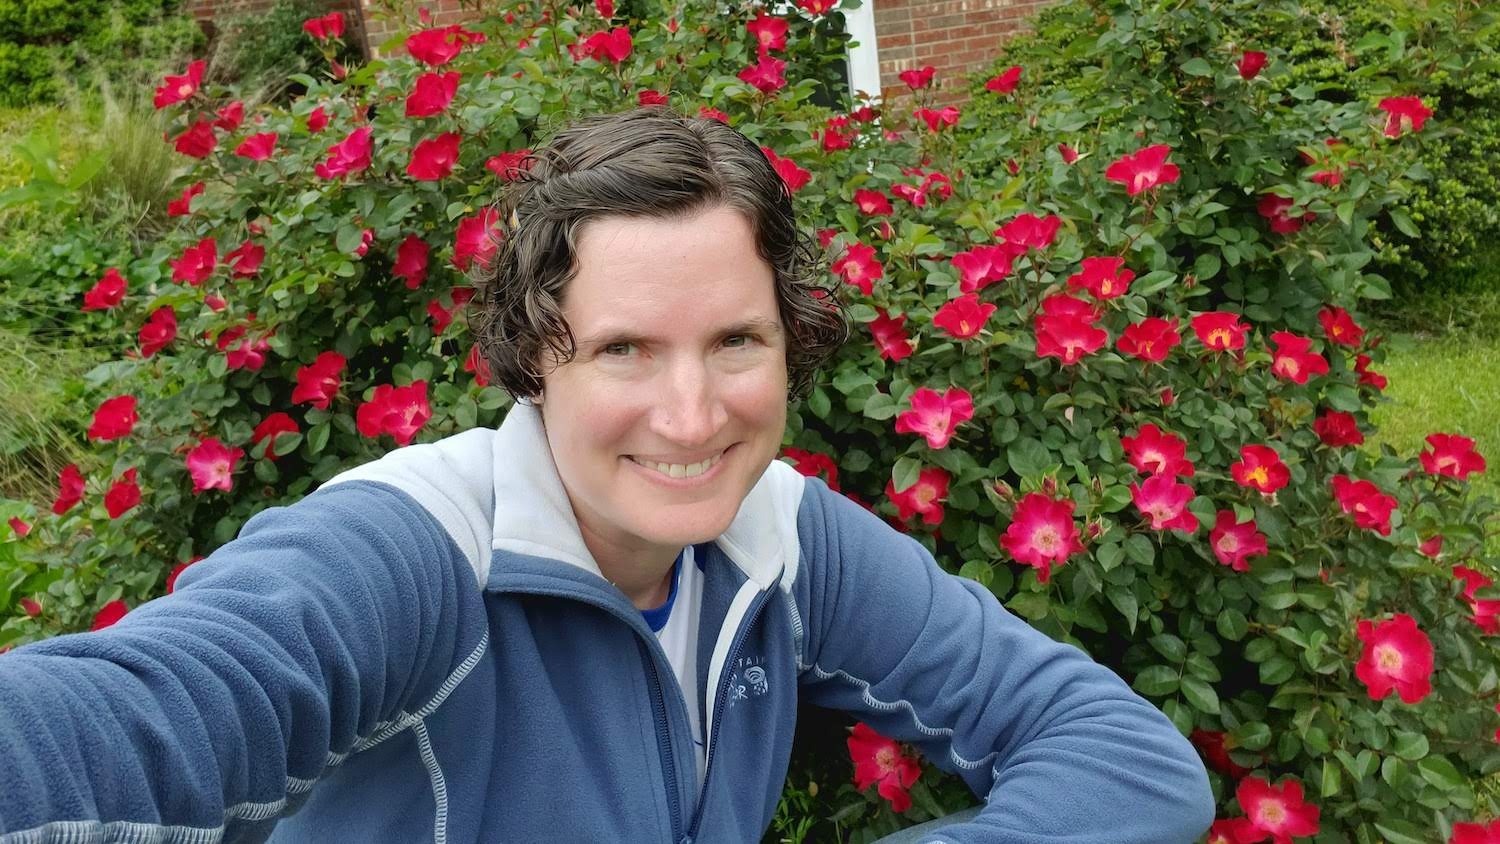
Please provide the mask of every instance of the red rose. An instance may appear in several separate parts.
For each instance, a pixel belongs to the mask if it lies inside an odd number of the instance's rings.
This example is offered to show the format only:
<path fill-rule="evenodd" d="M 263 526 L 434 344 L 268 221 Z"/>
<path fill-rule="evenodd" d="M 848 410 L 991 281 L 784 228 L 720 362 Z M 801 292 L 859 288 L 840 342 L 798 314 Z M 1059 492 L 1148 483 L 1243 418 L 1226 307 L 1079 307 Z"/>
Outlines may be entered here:
<path fill-rule="evenodd" d="M 933 316 L 933 324 L 947 333 L 955 339 L 964 340 L 976 337 L 983 329 L 988 318 L 997 310 L 997 305 L 980 302 L 977 293 L 966 293 L 944 304 Z"/>
<path fill-rule="evenodd" d="M 173 140 L 174 147 L 179 153 L 196 158 L 205 158 L 213 152 L 217 144 L 217 138 L 214 132 L 211 122 L 206 119 L 200 119 Z"/>
<path fill-rule="evenodd" d="M 745 67 L 737 75 L 739 79 L 754 87 L 763 93 L 772 93 L 786 86 L 787 82 L 783 74 L 786 64 L 784 60 L 774 58 L 767 54 L 761 54 L 756 64 Z"/>
<path fill-rule="evenodd" d="M 911 342 L 903 327 L 907 319 L 905 315 L 894 318 L 890 317 L 884 309 L 876 308 L 877 317 L 868 324 L 880 357 L 896 362 L 910 356 L 914 350 Z"/>
<path fill-rule="evenodd" d="M 197 245 L 185 248 L 181 257 L 170 261 L 172 268 L 172 281 L 179 284 L 185 282 L 194 287 L 199 286 L 211 276 L 218 263 L 216 241 L 210 236 L 202 239 Z"/>
<path fill-rule="evenodd" d="M 449 176 L 458 158 L 460 137 L 456 132 L 444 133 L 433 139 L 426 139 L 415 145 L 406 173 L 417 181 L 437 181 Z"/>
<path fill-rule="evenodd" d="M 912 394 L 910 409 L 898 415 L 895 422 L 895 430 L 898 434 L 915 433 L 922 435 L 931 449 L 941 449 L 947 446 L 957 426 L 971 419 L 974 411 L 971 394 L 962 388 L 954 386 L 941 393 L 926 387 L 920 387 Z"/>
<path fill-rule="evenodd" d="M 140 354 L 144 358 L 149 358 L 173 341 L 177 335 L 177 323 L 174 309 L 170 306 L 162 306 L 152 313 L 139 330 L 138 339 L 141 346 Z"/>
<path fill-rule="evenodd" d="M 914 90 L 921 90 L 931 86 L 936 72 L 933 66 L 929 65 L 922 68 L 903 71 L 897 75 L 900 80 Z"/>
<path fill-rule="evenodd" d="M 1267 54 L 1261 51 L 1245 50 L 1237 64 L 1237 71 L 1243 80 L 1251 80 L 1257 77 L 1267 62 Z"/>
<path fill-rule="evenodd" d="M 1056 500 L 1042 493 L 1029 493 L 1022 498 L 1015 509 L 1011 523 L 998 541 L 1017 562 L 1037 569 L 1038 580 L 1046 584 L 1050 579 L 1052 564 L 1063 565 L 1071 555 L 1085 551 L 1073 515 L 1075 507 L 1074 501 L 1068 498 Z"/>
<path fill-rule="evenodd" d="M 252 135 L 244 140 L 234 151 L 235 155 L 254 161 L 263 161 L 268 159 L 274 152 L 278 139 L 278 133 L 271 132 Z"/>
<path fill-rule="evenodd" d="M 889 802 L 894 811 L 900 813 L 909 809 L 912 801 L 909 790 L 919 778 L 921 771 L 920 765 L 916 759 L 902 751 L 897 743 L 880 735 L 863 722 L 856 724 L 846 743 L 855 768 L 855 783 L 860 792 L 876 784 L 878 794 Z"/>
<path fill-rule="evenodd" d="M 362 436 L 375 438 L 383 434 L 390 434 L 400 446 L 409 445 L 414 436 L 432 415 L 427 396 L 427 382 L 418 380 L 405 387 L 398 387 L 388 384 L 377 385 L 371 399 L 360 406 L 356 413 L 356 426 Z"/>
<path fill-rule="evenodd" d="M 764 10 L 760 10 L 756 17 L 746 24 L 746 30 L 757 40 L 757 53 L 763 56 L 770 50 L 781 50 L 786 47 L 789 25 L 786 19 L 766 14 Z"/>
<path fill-rule="evenodd" d="M 476 261 L 482 267 L 487 267 L 493 259 L 503 232 L 499 225 L 498 212 L 491 208 L 486 208 L 479 213 L 461 220 L 457 226 L 452 264 L 460 271 L 467 272 Z"/>
<path fill-rule="evenodd" d="M 1377 623 L 1367 620 L 1357 621 L 1357 636 L 1363 644 L 1362 655 L 1355 669 L 1356 676 L 1366 684 L 1371 700 L 1382 700 L 1394 689 L 1404 703 L 1413 704 L 1423 700 L 1431 691 L 1431 676 L 1433 669 L 1433 648 L 1429 638 L 1419 629 L 1411 616 L 1398 613 L 1390 620 Z"/>
<path fill-rule="evenodd" d="M 1434 433 L 1425 438 L 1430 448 L 1421 452 L 1419 458 L 1425 472 L 1429 474 L 1446 476 L 1465 481 L 1470 474 L 1486 472 L 1486 459 L 1475 450 L 1473 439 L 1454 434 Z"/>
<path fill-rule="evenodd" d="M 998 75 L 988 80 L 985 85 L 986 90 L 1005 95 L 1011 94 L 1017 86 L 1023 71 L 1020 66 L 1012 66 Z"/>
<path fill-rule="evenodd" d="M 480 33 L 467 31 L 459 25 L 421 31 L 409 36 L 404 43 L 409 54 L 419 61 L 432 66 L 439 66 L 449 63 L 468 44 L 484 43 L 486 37 Z"/>
<path fill-rule="evenodd" d="M 85 489 L 85 480 L 76 464 L 69 464 L 61 472 L 59 478 L 59 490 L 52 506 L 52 512 L 57 515 L 62 515 L 75 506 L 82 500 Z"/>
<path fill-rule="evenodd" d="M 942 501 L 946 499 L 951 478 L 945 470 L 935 467 L 921 469 L 917 481 L 906 489 L 897 491 L 892 480 L 887 482 L 885 494 L 897 508 L 899 518 L 905 521 L 919 514 L 926 525 L 939 525 L 945 516 Z"/>
<path fill-rule="evenodd" d="M 106 270 L 104 274 L 89 291 L 84 294 L 82 311 L 113 309 L 122 302 L 126 292 L 127 283 L 116 268 L 111 267 Z"/>
<path fill-rule="evenodd" d="M 129 610 L 127 604 L 121 600 L 114 600 L 106 604 L 99 610 L 94 619 L 90 631 L 97 631 L 113 625 L 125 616 Z"/>
<path fill-rule="evenodd" d="M 193 483 L 193 493 L 198 494 L 211 489 L 219 489 L 227 492 L 232 490 L 233 482 L 232 477 L 236 464 L 245 455 L 242 449 L 228 447 L 216 438 L 209 438 L 202 441 L 187 452 L 185 462 Z"/>
<path fill-rule="evenodd" d="M 196 93 L 201 83 L 206 67 L 206 60 L 195 60 L 188 65 L 184 74 L 177 76 L 167 75 L 162 85 L 156 88 L 153 102 L 156 110 L 186 100 Z"/>
<path fill-rule="evenodd" d="M 348 174 L 362 171 L 370 166 L 372 154 L 371 128 L 367 126 L 353 130 L 343 141 L 328 147 L 328 159 L 314 166 L 314 172 L 318 177 L 329 180 L 342 177 Z"/>
<path fill-rule="evenodd" d="M 139 418 L 136 409 L 137 401 L 135 397 L 130 395 L 121 395 L 105 400 L 96 410 L 91 424 L 86 433 L 87 437 L 93 442 L 107 442 L 122 438 L 130 434 Z"/>
<path fill-rule="evenodd" d="M 407 289 L 417 289 L 426 279 L 430 257 L 430 247 L 419 235 L 411 234 L 397 248 L 396 259 L 392 267 L 392 275 L 404 279 Z"/>
<path fill-rule="evenodd" d="M 295 372 L 296 385 L 290 398 L 293 403 L 308 403 L 320 410 L 327 410 L 332 400 L 337 394 L 341 381 L 340 376 L 347 362 L 343 355 L 330 351 L 326 351 L 319 354 L 313 364 L 300 367 Z"/>
<path fill-rule="evenodd" d="M 1180 168 L 1166 161 L 1172 150 L 1169 145 L 1159 144 L 1144 148 L 1134 153 L 1123 156 L 1108 167 L 1105 173 L 1105 179 L 1125 185 L 1128 196 L 1134 196 L 1162 185 L 1176 183 L 1180 177 Z"/>
<path fill-rule="evenodd" d="M 1406 131 L 1421 132 L 1426 120 L 1435 113 L 1426 107 L 1418 96 L 1407 96 L 1405 97 L 1389 97 L 1381 100 L 1377 107 L 1387 113 L 1387 119 L 1383 132 L 1386 137 L 1397 138 Z"/>
<path fill-rule="evenodd" d="M 300 430 L 295 421 L 287 414 L 283 412 L 278 412 L 267 415 L 252 431 L 252 442 L 257 445 L 266 440 L 264 455 L 273 461 L 277 459 L 276 446 L 276 437 L 285 434 L 299 434 Z"/>
<path fill-rule="evenodd" d="M 126 512 L 139 504 L 142 496 L 141 491 L 137 483 L 137 472 L 136 468 L 130 468 L 106 491 L 104 502 L 108 514 L 111 519 L 117 519 Z"/>
<path fill-rule="evenodd" d="M 425 118 L 444 113 L 455 96 L 461 76 L 458 71 L 444 73 L 432 72 L 424 73 L 416 79 L 412 93 L 407 98 L 405 104 L 405 116 L 409 118 Z"/>
<path fill-rule="evenodd" d="M 1164 319 L 1157 317 L 1149 317 L 1126 327 L 1117 342 L 1117 346 L 1121 352 L 1147 362 L 1158 363 L 1164 361 L 1172 349 L 1181 344 L 1177 318 Z"/>
<path fill-rule="evenodd" d="M 168 202 L 167 213 L 169 217 L 186 216 L 191 213 L 191 202 L 193 198 L 203 193 L 206 185 L 200 181 L 185 189 L 178 198 Z"/>

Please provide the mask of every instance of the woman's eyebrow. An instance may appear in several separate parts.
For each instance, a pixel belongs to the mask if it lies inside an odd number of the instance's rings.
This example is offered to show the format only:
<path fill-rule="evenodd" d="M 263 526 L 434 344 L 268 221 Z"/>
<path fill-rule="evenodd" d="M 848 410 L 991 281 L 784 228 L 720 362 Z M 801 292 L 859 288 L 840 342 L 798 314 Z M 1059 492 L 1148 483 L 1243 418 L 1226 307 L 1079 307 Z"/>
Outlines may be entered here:
<path fill-rule="evenodd" d="M 620 327 L 616 328 L 606 326 L 585 336 L 577 341 L 580 346 L 591 346 L 618 343 L 648 343 L 656 339 L 633 328 Z M 738 334 L 762 334 L 775 337 L 783 332 L 779 320 L 754 317 L 729 324 L 716 331 L 717 336 L 726 336 Z"/>

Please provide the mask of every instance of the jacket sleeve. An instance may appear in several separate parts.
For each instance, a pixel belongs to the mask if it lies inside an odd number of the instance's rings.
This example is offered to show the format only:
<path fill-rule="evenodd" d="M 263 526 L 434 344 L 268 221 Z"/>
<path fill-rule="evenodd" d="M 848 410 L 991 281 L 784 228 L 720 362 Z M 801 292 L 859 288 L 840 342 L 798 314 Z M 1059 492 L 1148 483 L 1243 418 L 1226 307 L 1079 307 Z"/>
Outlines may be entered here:
<path fill-rule="evenodd" d="M 205 842 L 263 840 L 278 818 L 298 808 L 317 779 L 369 737 L 434 695 L 484 630 L 463 630 L 458 603 L 479 600 L 474 571 L 439 522 L 404 494 L 379 484 L 361 483 L 329 487 L 290 507 L 266 510 L 249 521 L 240 537 L 182 573 L 176 593 L 142 605 L 109 629 L 43 640 L 0 657 L 0 844 L 95 841 Z"/>
<path fill-rule="evenodd" d="M 915 744 L 936 766 L 959 774 L 987 804 L 972 821 L 939 829 L 922 841 L 962 844 L 1184 844 L 1198 840 L 1214 818 L 1214 803 L 1204 767 L 1192 747 L 1167 718 L 1112 673 L 1073 646 L 1056 642 L 1007 612 L 985 587 L 943 572 L 922 546 L 817 482 L 810 482 L 799 521 L 806 613 L 801 688 L 804 701 L 850 712 L 882 734 Z"/>

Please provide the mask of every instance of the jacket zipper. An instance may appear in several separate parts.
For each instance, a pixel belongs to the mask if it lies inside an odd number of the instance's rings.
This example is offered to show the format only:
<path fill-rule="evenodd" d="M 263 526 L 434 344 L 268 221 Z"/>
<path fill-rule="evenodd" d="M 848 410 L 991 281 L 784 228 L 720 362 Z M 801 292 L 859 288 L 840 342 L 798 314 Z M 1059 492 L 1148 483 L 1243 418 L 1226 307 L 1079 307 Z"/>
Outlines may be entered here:
<path fill-rule="evenodd" d="M 726 693 L 738 654 L 750 629 L 757 623 L 761 613 L 773 594 L 774 589 L 762 592 L 735 636 L 718 680 L 719 688 L 710 722 L 709 755 L 706 761 L 703 784 L 700 793 L 694 819 L 686 840 L 691 842 L 696 840 L 704 812 L 704 807 L 713 770 L 712 764 L 718 753 L 718 738 L 722 713 L 726 706 Z"/>
<path fill-rule="evenodd" d="M 652 701 L 658 747 L 667 787 L 667 797 L 673 843 L 681 841 L 682 813 L 674 759 L 670 738 L 670 729 L 667 715 L 665 695 L 659 673 L 648 647 L 638 636 L 637 642 L 643 664 L 646 668 L 654 693 Z"/>

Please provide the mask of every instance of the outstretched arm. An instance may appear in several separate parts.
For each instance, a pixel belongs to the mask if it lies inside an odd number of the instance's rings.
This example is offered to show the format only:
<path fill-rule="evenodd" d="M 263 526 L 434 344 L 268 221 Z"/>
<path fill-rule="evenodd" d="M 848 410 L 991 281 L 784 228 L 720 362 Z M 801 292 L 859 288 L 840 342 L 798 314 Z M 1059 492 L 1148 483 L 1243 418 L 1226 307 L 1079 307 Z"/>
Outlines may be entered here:
<path fill-rule="evenodd" d="M 972 822 L 942 828 L 926 840 L 970 844 L 1186 844 L 1197 840 L 1213 820 L 1214 804 L 1204 768 L 1192 747 L 1167 718 L 1112 673 L 1072 646 L 1055 642 L 1008 613 L 988 590 L 970 581 L 944 573 L 922 546 L 816 482 L 810 482 L 799 526 L 805 556 L 798 589 L 808 608 L 802 689 L 810 703 L 853 712 L 882 734 L 914 743 L 939 767 L 958 773 L 987 804 Z"/>
<path fill-rule="evenodd" d="M 277 819 L 295 809 L 324 771 L 363 738 L 431 696 L 481 632 L 461 629 L 458 603 L 479 600 L 473 570 L 438 522 L 403 494 L 376 483 L 336 485 L 292 506 L 259 513 L 236 540 L 182 574 L 175 594 L 145 604 L 105 631 L 57 637 L 0 657 L 0 844 L 97 840 L 233 841 L 263 839 Z"/>

